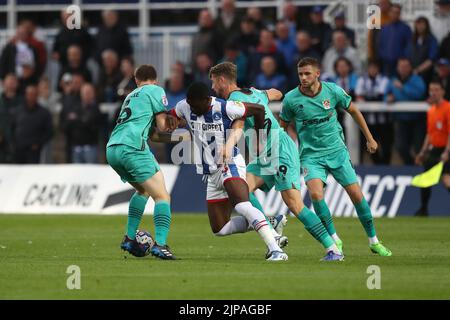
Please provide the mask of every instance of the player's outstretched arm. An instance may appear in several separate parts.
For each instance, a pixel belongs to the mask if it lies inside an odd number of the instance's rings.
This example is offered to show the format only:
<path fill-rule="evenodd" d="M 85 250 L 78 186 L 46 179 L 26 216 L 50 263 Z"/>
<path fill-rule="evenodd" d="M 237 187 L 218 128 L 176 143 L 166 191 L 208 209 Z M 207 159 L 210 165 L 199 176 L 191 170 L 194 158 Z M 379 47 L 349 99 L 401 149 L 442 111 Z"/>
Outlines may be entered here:
<path fill-rule="evenodd" d="M 369 153 L 375 153 L 378 147 L 378 145 L 372 135 L 362 114 L 358 108 L 352 103 L 350 103 L 350 106 L 346 110 L 352 117 L 356 123 L 357 123 L 366 139 L 366 143 L 367 149 Z"/>

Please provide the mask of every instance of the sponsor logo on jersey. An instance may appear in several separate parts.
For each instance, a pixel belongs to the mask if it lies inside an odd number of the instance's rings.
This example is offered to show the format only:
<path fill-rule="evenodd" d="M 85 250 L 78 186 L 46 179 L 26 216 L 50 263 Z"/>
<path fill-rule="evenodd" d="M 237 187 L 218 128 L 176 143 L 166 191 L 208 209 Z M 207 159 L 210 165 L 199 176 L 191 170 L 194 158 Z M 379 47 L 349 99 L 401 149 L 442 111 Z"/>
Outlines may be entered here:
<path fill-rule="evenodd" d="M 191 121 L 191 128 L 195 131 L 205 131 L 222 132 L 223 130 L 223 124 L 221 123 L 204 123 Z"/>
<path fill-rule="evenodd" d="M 222 117 L 221 113 L 217 112 L 213 114 L 213 120 L 218 121 L 221 119 L 222 119 Z"/>
<path fill-rule="evenodd" d="M 329 109 L 330 107 L 330 100 L 328 99 L 322 101 L 323 106 L 325 109 Z"/>
<path fill-rule="evenodd" d="M 168 101 L 166 96 L 164 96 L 166 95 L 162 96 L 162 102 L 164 106 L 167 106 L 168 105 Z"/>
<path fill-rule="evenodd" d="M 321 118 L 311 119 L 307 120 L 303 120 L 303 126 L 314 125 L 323 124 L 321 123 L 328 122 L 330 120 L 330 116 L 328 115 L 327 117 Z"/>

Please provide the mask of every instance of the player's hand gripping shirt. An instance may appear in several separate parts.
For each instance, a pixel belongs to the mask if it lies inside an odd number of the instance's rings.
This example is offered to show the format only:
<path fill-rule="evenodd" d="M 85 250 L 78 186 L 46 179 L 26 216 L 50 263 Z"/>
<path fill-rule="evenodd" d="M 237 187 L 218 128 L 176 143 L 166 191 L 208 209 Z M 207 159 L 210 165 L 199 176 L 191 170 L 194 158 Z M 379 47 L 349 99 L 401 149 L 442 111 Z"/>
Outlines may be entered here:
<path fill-rule="evenodd" d="M 185 119 L 193 137 L 194 145 L 194 162 L 196 166 L 198 174 L 211 174 L 220 169 L 221 164 L 218 158 L 218 152 L 223 145 L 225 145 L 227 136 L 227 130 L 231 129 L 233 120 L 245 117 L 246 112 L 246 108 L 241 102 L 227 101 L 217 98 L 211 96 L 211 105 L 208 111 L 203 115 L 199 116 L 193 113 L 188 103 L 184 100 L 178 102 L 175 108 L 171 110 L 172 114 L 178 117 Z M 233 157 L 239 155 L 239 150 L 235 146 Z"/>
<path fill-rule="evenodd" d="M 348 109 L 351 102 L 351 97 L 340 87 L 333 83 L 322 81 L 319 93 L 313 97 L 303 94 L 298 87 L 288 92 L 283 100 L 280 118 L 286 122 L 294 121 L 296 126 L 297 136 L 299 140 L 299 151 L 301 159 L 310 158 L 319 158 L 346 147 L 343 134 L 343 130 L 337 119 L 337 108 Z"/>
<path fill-rule="evenodd" d="M 125 99 L 122 105 L 120 113 L 115 127 L 108 142 L 108 146 L 121 144 L 130 146 L 139 150 L 144 150 L 148 139 L 149 130 L 154 124 L 156 114 L 161 113 L 166 111 L 167 101 L 164 89 L 156 85 L 144 85 L 132 91 Z"/>

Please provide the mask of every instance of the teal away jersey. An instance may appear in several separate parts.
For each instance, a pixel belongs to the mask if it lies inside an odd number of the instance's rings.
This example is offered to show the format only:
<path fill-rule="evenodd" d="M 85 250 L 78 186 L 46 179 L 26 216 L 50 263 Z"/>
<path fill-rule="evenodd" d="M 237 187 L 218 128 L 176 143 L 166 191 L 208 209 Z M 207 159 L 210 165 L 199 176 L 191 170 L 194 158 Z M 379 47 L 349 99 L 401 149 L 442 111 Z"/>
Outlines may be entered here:
<path fill-rule="evenodd" d="M 340 87 L 333 83 L 322 81 L 319 93 L 313 97 L 308 96 L 302 93 L 298 87 L 288 92 L 282 102 L 282 109 L 280 117 L 283 121 L 289 122 L 294 121 L 296 126 L 297 135 L 299 140 L 299 151 L 301 159 L 307 158 L 316 158 L 324 156 L 346 147 L 343 134 L 343 130 L 337 119 L 337 108 L 348 109 L 352 98 Z"/>
<path fill-rule="evenodd" d="M 126 145 L 142 151 L 145 147 L 148 139 L 149 131 L 154 123 L 156 114 L 166 111 L 167 100 L 164 89 L 156 85 L 144 85 L 131 92 L 125 99 L 122 105 L 120 113 L 115 127 L 108 142 L 108 146 L 121 144 Z"/>
<path fill-rule="evenodd" d="M 263 105 L 265 109 L 265 114 L 264 127 L 267 131 L 267 144 L 268 148 L 264 151 L 271 155 L 272 137 L 277 130 L 278 137 L 278 141 L 286 134 L 279 124 L 269 107 L 269 100 L 267 95 L 265 91 L 252 88 L 249 89 L 243 89 L 239 91 L 233 91 L 230 95 L 229 100 L 245 102 L 259 104 Z M 255 127 L 255 121 L 253 116 L 251 117 L 246 117 L 244 130 L 246 131 L 250 129 Z M 253 145 L 251 141 L 248 141 L 249 145 Z"/>

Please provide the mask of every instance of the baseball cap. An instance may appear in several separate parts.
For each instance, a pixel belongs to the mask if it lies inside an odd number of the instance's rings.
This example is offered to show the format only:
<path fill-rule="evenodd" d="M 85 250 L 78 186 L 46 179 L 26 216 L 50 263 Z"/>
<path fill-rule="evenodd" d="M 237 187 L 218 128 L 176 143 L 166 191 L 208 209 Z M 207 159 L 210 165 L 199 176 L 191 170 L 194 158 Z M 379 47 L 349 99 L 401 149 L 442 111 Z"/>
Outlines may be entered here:
<path fill-rule="evenodd" d="M 448 59 L 444 58 L 440 58 L 437 62 L 437 65 L 441 65 L 450 66 L 450 61 Z"/>
<path fill-rule="evenodd" d="M 313 13 L 321 13 L 323 12 L 323 8 L 321 6 L 317 5 L 313 7 L 311 11 Z"/>
<path fill-rule="evenodd" d="M 334 17 L 335 17 L 335 19 L 339 18 L 344 19 L 345 17 L 345 13 L 342 9 L 341 11 L 338 11 Z"/>

